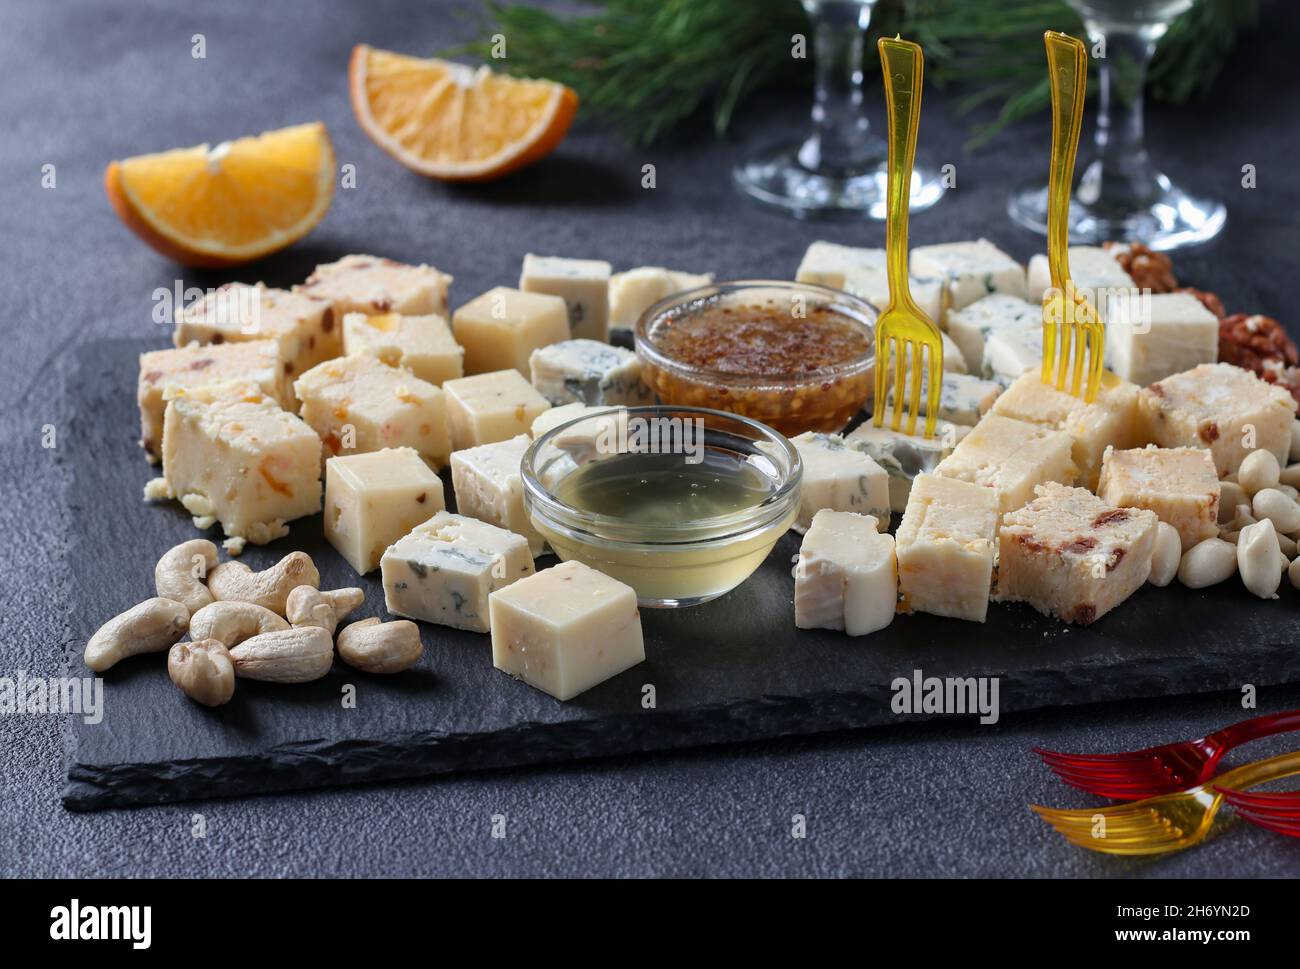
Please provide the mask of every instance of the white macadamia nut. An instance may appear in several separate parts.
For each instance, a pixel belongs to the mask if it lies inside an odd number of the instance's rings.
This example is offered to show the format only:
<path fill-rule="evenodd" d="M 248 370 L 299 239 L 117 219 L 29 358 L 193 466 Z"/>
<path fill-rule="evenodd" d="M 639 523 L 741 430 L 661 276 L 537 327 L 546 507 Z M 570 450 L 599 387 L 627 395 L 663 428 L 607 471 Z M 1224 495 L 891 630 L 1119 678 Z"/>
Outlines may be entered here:
<path fill-rule="evenodd" d="M 1220 524 L 1230 523 L 1239 505 L 1249 505 L 1250 498 L 1238 483 L 1228 481 L 1220 482 L 1220 501 L 1218 511 L 1218 520 Z"/>
<path fill-rule="evenodd" d="M 1280 564 L 1281 555 L 1273 522 L 1266 519 L 1243 529 L 1236 550 L 1238 566 L 1244 585 L 1254 594 L 1266 599 L 1275 597 L 1280 583 L 1282 568 Z"/>
<path fill-rule="evenodd" d="M 190 618 L 190 635 L 192 640 L 218 640 L 230 650 L 248 638 L 266 633 L 291 628 L 285 619 L 268 609 L 255 603 L 232 600 L 220 600 L 203 607 Z"/>
<path fill-rule="evenodd" d="M 1162 521 L 1157 523 L 1157 529 L 1148 581 L 1158 587 L 1168 586 L 1177 574 L 1181 557 L 1181 538 L 1176 528 Z"/>
<path fill-rule="evenodd" d="M 215 544 L 205 539 L 193 539 L 177 545 L 167 551 L 158 561 L 155 567 L 155 585 L 158 596 L 175 600 L 185 605 L 191 615 L 214 600 L 206 584 L 206 578 L 219 561 Z"/>
<path fill-rule="evenodd" d="M 1237 571 L 1237 549 L 1230 543 L 1218 538 L 1208 538 L 1190 548 L 1183 554 L 1178 571 L 1179 581 L 1188 588 L 1197 589 L 1204 588 L 1224 581 Z"/>
<path fill-rule="evenodd" d="M 318 590 L 308 586 L 300 586 L 289 594 L 286 604 L 286 615 L 293 626 L 313 626 L 321 628 L 333 635 L 339 622 L 364 602 L 364 592 L 359 588 L 352 587 L 334 590 Z"/>
<path fill-rule="evenodd" d="M 1261 489 L 1276 487 L 1279 482 L 1280 468 L 1277 458 L 1269 451 L 1258 447 L 1243 460 L 1238 471 L 1237 480 L 1241 487 L 1252 496 Z"/>
<path fill-rule="evenodd" d="M 1267 519 L 1271 521 L 1278 532 L 1287 533 L 1300 529 L 1300 505 L 1276 488 L 1264 488 L 1255 493 L 1252 504 L 1252 511 L 1256 519 Z"/>
<path fill-rule="evenodd" d="M 375 617 L 349 625 L 339 632 L 337 643 L 339 656 L 345 663 L 365 672 L 381 674 L 397 673 L 409 668 L 420 658 L 423 650 L 418 627 L 408 620 L 381 622 Z"/>
<path fill-rule="evenodd" d="M 270 632 L 249 638 L 230 650 L 236 677 L 282 683 L 304 683 L 321 678 L 329 672 L 333 659 L 333 641 L 329 633 L 319 627 L 305 626 Z"/>
<path fill-rule="evenodd" d="M 294 551 L 272 566 L 260 572 L 253 572 L 249 566 L 241 562 L 228 561 L 217 566 L 209 573 L 208 586 L 214 599 L 250 602 L 271 610 L 281 616 L 285 616 L 287 596 L 293 589 L 302 586 L 319 587 L 319 574 L 309 555 L 301 551 Z"/>
<path fill-rule="evenodd" d="M 169 652 L 167 666 L 170 678 L 188 697 L 205 706 L 214 707 L 224 705 L 233 697 L 235 686 L 235 675 L 233 661 L 225 645 L 216 639 L 201 639 L 196 641 L 176 643 Z"/>
<path fill-rule="evenodd" d="M 97 630 L 85 647 L 84 660 L 87 667 L 96 672 L 105 671 L 121 660 L 138 654 L 165 651 L 185 634 L 189 623 L 189 609 L 182 603 L 171 598 L 155 597 L 144 601 L 111 619 Z"/>
<path fill-rule="evenodd" d="M 1295 463 L 1290 465 L 1281 471 L 1279 477 L 1279 484 L 1290 487 L 1300 488 L 1300 463 Z"/>

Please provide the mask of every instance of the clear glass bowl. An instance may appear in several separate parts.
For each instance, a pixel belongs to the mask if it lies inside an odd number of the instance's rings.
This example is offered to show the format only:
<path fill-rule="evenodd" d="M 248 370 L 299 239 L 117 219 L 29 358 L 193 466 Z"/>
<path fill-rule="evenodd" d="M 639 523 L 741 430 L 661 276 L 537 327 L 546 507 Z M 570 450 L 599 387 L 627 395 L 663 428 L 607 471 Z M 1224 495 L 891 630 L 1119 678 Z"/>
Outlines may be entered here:
<path fill-rule="evenodd" d="M 715 283 L 673 295 L 647 308 L 634 327 L 635 348 L 642 362 L 643 379 L 662 403 L 724 410 L 760 421 L 790 436 L 808 431 L 839 432 L 872 396 L 874 373 L 874 322 L 878 314 L 870 304 L 854 295 L 818 284 L 767 280 L 741 280 Z M 735 308 L 800 307 L 803 312 L 818 306 L 835 311 L 861 330 L 867 350 L 852 360 L 808 371 L 770 374 L 743 374 L 698 366 L 674 356 L 663 344 L 663 332 L 675 319 L 720 305 Z"/>
<path fill-rule="evenodd" d="M 702 603 L 724 594 L 743 582 L 762 562 L 797 517 L 803 468 L 797 451 L 781 433 L 745 417 L 710 409 L 664 406 L 613 409 L 575 419 L 550 430 L 532 443 L 521 462 L 525 506 L 532 522 L 562 560 L 577 560 L 633 587 L 644 607 L 680 607 Z M 559 496 L 569 476 L 595 462 L 630 457 L 655 471 L 684 471 L 687 464 L 738 462 L 747 475 L 761 475 L 765 494 L 755 503 L 722 513 L 662 518 L 651 523 L 634 515 L 620 516 L 576 507 Z M 679 439 L 688 443 L 682 447 L 656 446 Z M 674 438 L 671 429 L 687 427 L 693 429 Z"/>

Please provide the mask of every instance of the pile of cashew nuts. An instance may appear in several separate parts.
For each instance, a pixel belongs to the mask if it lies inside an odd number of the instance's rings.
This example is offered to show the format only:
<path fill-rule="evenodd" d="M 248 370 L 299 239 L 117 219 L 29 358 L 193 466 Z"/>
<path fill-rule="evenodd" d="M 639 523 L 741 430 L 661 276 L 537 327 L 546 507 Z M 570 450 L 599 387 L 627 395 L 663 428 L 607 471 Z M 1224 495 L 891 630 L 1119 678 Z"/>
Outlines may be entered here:
<path fill-rule="evenodd" d="M 219 563 L 216 545 L 206 539 L 194 539 L 173 547 L 160 558 L 154 571 L 157 594 L 105 623 L 88 641 L 83 659 L 92 671 L 103 672 L 124 658 L 144 653 L 168 651 L 167 667 L 171 679 L 190 699 L 215 708 L 233 698 L 236 677 L 282 683 L 303 683 L 324 677 L 331 669 L 335 651 L 346 664 L 368 673 L 396 673 L 411 667 L 423 653 L 418 627 L 409 620 L 382 622 L 376 617 L 358 621 L 338 630 L 339 623 L 364 602 L 361 588 L 319 590 L 319 572 L 308 554 L 296 550 L 265 571 L 255 572 L 237 560 Z"/>

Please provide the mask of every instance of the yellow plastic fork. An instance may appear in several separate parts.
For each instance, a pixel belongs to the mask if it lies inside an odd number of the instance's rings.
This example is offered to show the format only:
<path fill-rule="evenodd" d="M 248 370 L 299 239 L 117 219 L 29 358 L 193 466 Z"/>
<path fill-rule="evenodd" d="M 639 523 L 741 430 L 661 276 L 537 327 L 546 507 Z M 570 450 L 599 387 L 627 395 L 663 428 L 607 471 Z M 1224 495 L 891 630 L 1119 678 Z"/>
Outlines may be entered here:
<path fill-rule="evenodd" d="M 1087 56 L 1083 42 L 1060 32 L 1047 31 L 1044 36 L 1048 62 L 1052 105 L 1052 132 L 1048 216 L 1048 255 L 1052 287 L 1044 297 L 1042 382 L 1052 384 L 1054 368 L 1056 389 L 1066 391 L 1067 375 L 1072 374 L 1069 393 L 1091 402 L 1096 398 L 1102 373 L 1104 354 L 1104 328 L 1096 309 L 1076 289 L 1070 277 L 1068 257 L 1069 203 L 1086 90 Z M 1082 387 L 1085 354 L 1088 371 L 1086 388 Z"/>
<path fill-rule="evenodd" d="M 1179 851 L 1208 839 L 1223 798 L 1217 787 L 1241 790 L 1300 773 L 1300 755 L 1298 751 L 1229 770 L 1210 781 L 1181 792 L 1109 807 L 1078 810 L 1058 810 L 1035 805 L 1030 807 L 1073 844 L 1099 852 L 1121 855 L 1151 855 Z"/>
<path fill-rule="evenodd" d="M 910 294 L 908 270 L 908 221 L 911 184 L 919 120 L 924 60 L 919 46 L 906 40 L 881 38 L 878 42 L 887 104 L 889 136 L 888 158 L 886 259 L 890 300 L 877 322 L 875 336 L 875 383 L 873 417 L 875 427 L 883 424 L 887 404 L 886 381 L 891 343 L 894 357 L 893 414 L 891 429 L 900 430 L 905 387 L 911 387 L 906 434 L 914 435 L 920 400 L 923 361 L 926 368 L 927 409 L 924 437 L 933 438 L 940 399 L 943 364 L 942 340 L 938 326 L 923 313 Z M 910 360 L 910 385 L 904 382 L 904 366 Z"/>

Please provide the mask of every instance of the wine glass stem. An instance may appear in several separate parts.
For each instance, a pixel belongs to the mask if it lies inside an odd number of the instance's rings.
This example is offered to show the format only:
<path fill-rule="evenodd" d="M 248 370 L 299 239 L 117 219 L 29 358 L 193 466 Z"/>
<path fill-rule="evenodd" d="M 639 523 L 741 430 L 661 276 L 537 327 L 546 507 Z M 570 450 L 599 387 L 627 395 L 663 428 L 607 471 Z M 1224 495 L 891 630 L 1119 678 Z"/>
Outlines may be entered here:
<path fill-rule="evenodd" d="M 881 159 L 878 142 L 871 133 L 863 102 L 863 66 L 864 42 L 875 0 L 801 0 L 812 24 L 815 79 L 814 101 L 811 115 L 813 132 L 799 150 L 799 162 L 810 170 L 839 177 L 849 177 L 873 167 Z"/>
<path fill-rule="evenodd" d="M 1150 29 L 1119 30 L 1114 28 L 1103 30 L 1097 25 L 1087 24 L 1092 43 L 1104 40 L 1105 56 L 1098 58 L 1100 91 L 1095 138 L 1097 158 L 1083 174 L 1079 191 L 1079 198 L 1128 209 L 1149 205 L 1160 193 L 1158 179 L 1145 147 L 1143 109 L 1145 80 L 1148 66 L 1155 49 L 1155 40 Z"/>

